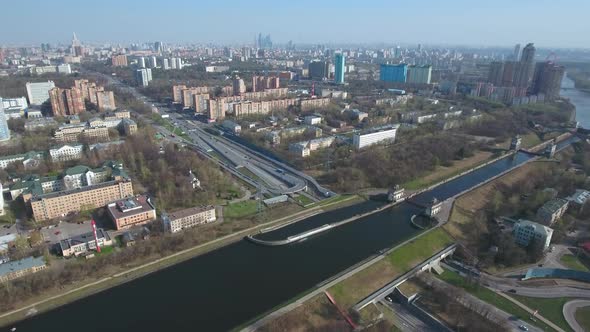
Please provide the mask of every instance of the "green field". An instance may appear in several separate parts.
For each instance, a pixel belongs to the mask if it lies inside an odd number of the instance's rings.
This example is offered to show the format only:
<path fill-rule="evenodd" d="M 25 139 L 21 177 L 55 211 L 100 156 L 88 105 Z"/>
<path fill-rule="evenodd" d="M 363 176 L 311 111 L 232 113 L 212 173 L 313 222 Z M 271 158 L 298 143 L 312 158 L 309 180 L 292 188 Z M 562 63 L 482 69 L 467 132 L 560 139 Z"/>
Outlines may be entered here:
<path fill-rule="evenodd" d="M 575 314 L 575 318 L 576 320 L 585 331 L 590 331 L 590 306 L 586 307 L 584 307 L 577 310 Z"/>
<path fill-rule="evenodd" d="M 304 206 L 314 203 L 311 199 L 306 196 L 302 195 L 299 195 L 295 200 L 299 203 Z"/>
<path fill-rule="evenodd" d="M 565 254 L 567 255 L 563 255 L 560 259 L 560 262 L 567 267 L 571 269 L 586 272 L 590 272 L 590 270 L 579 260 L 575 256 L 570 254 Z"/>
<path fill-rule="evenodd" d="M 539 320 L 532 321 L 529 313 L 509 300 L 499 295 L 485 287 L 480 285 L 471 284 L 464 278 L 454 271 L 446 270 L 443 274 L 438 277 L 448 283 L 457 287 L 463 288 L 469 293 L 483 301 L 484 301 L 500 309 L 521 319 L 546 331 L 553 331 L 553 329 Z"/>
<path fill-rule="evenodd" d="M 333 286 L 329 290 L 330 294 L 335 298 L 336 302 L 344 308 L 349 308 L 364 298 L 430 257 L 453 242 L 452 238 L 444 231 L 439 228 L 421 236 L 416 239 L 411 241 L 389 253 L 385 258 L 352 275 Z"/>
<path fill-rule="evenodd" d="M 539 310 L 539 314 L 552 322 L 557 325 L 561 328 L 566 331 L 573 331 L 565 319 L 563 315 L 562 309 L 564 304 L 573 299 L 569 298 L 535 298 L 516 295 L 510 295 L 520 302 L 524 304 L 530 308 L 534 310 Z"/>
<path fill-rule="evenodd" d="M 224 206 L 223 211 L 224 218 L 232 218 L 236 219 L 249 216 L 257 213 L 258 202 L 253 200 L 249 200 L 231 204 Z"/>

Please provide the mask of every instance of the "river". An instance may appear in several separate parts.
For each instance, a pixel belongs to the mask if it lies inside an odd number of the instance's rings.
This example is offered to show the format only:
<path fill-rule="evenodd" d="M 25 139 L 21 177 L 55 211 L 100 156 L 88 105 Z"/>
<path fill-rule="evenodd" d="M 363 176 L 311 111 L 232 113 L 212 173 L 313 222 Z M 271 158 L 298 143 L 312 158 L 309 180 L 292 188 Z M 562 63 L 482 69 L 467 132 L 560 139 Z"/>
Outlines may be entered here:
<path fill-rule="evenodd" d="M 421 211 L 417 206 L 404 202 L 393 207 L 315 236 L 295 244 L 277 247 L 260 246 L 243 240 L 143 277 L 16 323 L 17 331 L 49 331 L 81 329 L 87 332 L 96 331 L 226 331 L 267 312 L 352 266 L 419 233 L 409 222 L 410 217 Z M 427 202 L 435 197 L 442 201 L 533 157 L 525 153 L 518 154 L 502 159 L 414 197 L 416 202 Z M 310 217 L 304 221 L 264 234 L 269 237 L 282 237 L 357 214 L 379 206 L 379 203 L 367 202 L 354 207 L 348 207 Z M 590 129 L 590 97 L 575 90 L 564 90 L 564 96 L 569 97 L 578 109 L 578 121 Z"/>
<path fill-rule="evenodd" d="M 580 124 L 580 126 L 586 129 L 590 129 L 590 93 L 582 91 L 575 89 L 574 85 L 574 81 L 569 78 L 565 76 L 562 82 L 562 89 L 560 93 L 561 96 L 570 99 L 570 102 L 576 106 L 576 119 Z"/>
<path fill-rule="evenodd" d="M 410 217 L 421 210 L 414 205 L 405 202 L 391 208 L 323 233 L 296 244 L 278 247 L 264 247 L 243 240 L 195 258 L 28 319 L 16 324 L 18 331 L 33 331 L 82 328 L 86 331 L 189 331 L 225 331 L 252 319 L 312 288 L 323 281 L 376 254 L 382 249 L 389 248 L 417 234 L 418 230 L 412 227 L 409 222 Z M 419 201 L 429 201 L 434 195 L 442 201 L 478 183 L 526 161 L 533 156 L 523 153 L 500 160 L 415 197 Z M 364 203 L 356 209 L 349 207 L 314 216 L 300 225 L 311 227 L 316 223 L 326 223 L 359 213 L 378 205 L 374 203 Z M 287 227 L 302 227 L 297 223 Z M 279 229 L 274 232 L 285 232 Z"/>

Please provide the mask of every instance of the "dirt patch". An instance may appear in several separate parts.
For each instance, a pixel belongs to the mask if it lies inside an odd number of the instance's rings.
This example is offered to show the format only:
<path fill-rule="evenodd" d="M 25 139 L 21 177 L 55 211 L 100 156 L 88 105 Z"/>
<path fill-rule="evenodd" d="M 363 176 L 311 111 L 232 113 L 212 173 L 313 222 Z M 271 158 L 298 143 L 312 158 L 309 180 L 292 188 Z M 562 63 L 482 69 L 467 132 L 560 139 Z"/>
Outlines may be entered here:
<path fill-rule="evenodd" d="M 329 301 L 324 294 L 319 294 L 295 309 L 278 318 L 273 320 L 257 330 L 261 332 L 290 331 L 296 332 L 315 331 L 353 331 L 337 310 Z"/>

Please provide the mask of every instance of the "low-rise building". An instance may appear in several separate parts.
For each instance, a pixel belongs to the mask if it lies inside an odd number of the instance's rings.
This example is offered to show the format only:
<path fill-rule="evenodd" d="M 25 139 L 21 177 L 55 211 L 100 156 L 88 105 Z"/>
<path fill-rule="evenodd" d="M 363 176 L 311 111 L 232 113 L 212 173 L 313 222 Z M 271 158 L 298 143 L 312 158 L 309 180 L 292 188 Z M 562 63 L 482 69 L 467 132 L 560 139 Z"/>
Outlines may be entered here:
<path fill-rule="evenodd" d="M 83 149 L 83 144 L 76 144 L 70 145 L 66 144 L 59 147 L 53 148 L 49 150 L 50 157 L 53 162 L 60 162 L 79 159 L 82 157 Z"/>
<path fill-rule="evenodd" d="M 309 115 L 304 117 L 304 123 L 310 125 L 317 125 L 321 124 L 322 120 L 322 117 L 314 114 L 315 115 Z"/>
<path fill-rule="evenodd" d="M 554 223 L 564 215 L 567 210 L 568 206 L 568 200 L 557 198 L 551 200 L 547 202 L 538 210 L 536 215 L 537 219 L 541 224 L 549 226 L 553 225 Z"/>
<path fill-rule="evenodd" d="M 384 142 L 394 143 L 396 135 L 399 125 L 389 125 L 383 127 L 375 128 L 370 131 L 366 133 L 355 133 L 353 136 L 353 145 L 355 149 L 361 149 L 368 146 Z"/>
<path fill-rule="evenodd" d="M 574 194 L 566 198 L 570 203 L 571 204 L 580 207 L 590 200 L 590 191 L 585 190 L 577 189 Z"/>
<path fill-rule="evenodd" d="M 94 126 L 90 126 L 86 124 L 75 124 L 71 125 L 64 125 L 60 127 L 54 132 L 54 136 L 55 140 L 59 143 L 64 143 L 75 142 L 82 138 L 88 140 L 92 141 L 103 140 L 109 140 L 109 134 L 107 125 Z"/>
<path fill-rule="evenodd" d="M 329 147 L 334 141 L 336 137 L 330 136 L 328 137 L 318 138 L 307 141 L 293 143 L 289 145 L 289 151 L 293 152 L 302 157 L 308 157 L 312 151 Z"/>
<path fill-rule="evenodd" d="M 40 152 L 33 151 L 29 151 L 29 152 L 22 154 L 6 156 L 0 157 L 0 169 L 6 169 L 10 164 L 17 163 L 22 163 L 25 169 L 33 168 L 38 166 L 40 161 L 44 159 L 44 153 Z"/>
<path fill-rule="evenodd" d="M 533 241 L 539 241 L 540 244 L 542 244 L 543 250 L 547 250 L 550 244 L 553 232 L 553 229 L 541 224 L 527 220 L 521 219 L 516 223 L 514 224 L 513 231 L 513 235 L 516 243 L 522 246 L 527 246 Z"/>
<path fill-rule="evenodd" d="M 166 229 L 172 233 L 180 232 L 184 229 L 191 228 L 196 226 L 213 222 L 216 220 L 215 206 L 205 206 L 203 207 L 195 207 L 182 210 L 167 214 L 162 214 L 162 220 Z"/>
<path fill-rule="evenodd" d="M 43 257 L 28 257 L 23 259 L 15 261 L 11 261 L 6 263 L 0 264 L 0 282 L 4 282 L 22 277 L 26 275 L 35 273 L 46 268 L 46 265 Z"/>
<path fill-rule="evenodd" d="M 63 257 L 78 256 L 83 255 L 92 250 L 97 250 L 96 242 L 93 232 L 89 232 L 63 240 L 61 240 L 59 244 L 61 253 Z M 110 246 L 113 244 L 110 236 L 107 232 L 100 228 L 96 229 L 96 237 L 98 241 L 99 247 Z"/>
<path fill-rule="evenodd" d="M 126 229 L 138 225 L 142 225 L 156 219 L 156 214 L 154 205 L 152 203 L 150 198 L 144 195 L 140 195 L 136 197 L 129 197 L 109 203 L 107 207 L 110 217 L 116 227 L 117 230 Z"/>
<path fill-rule="evenodd" d="M 240 133 L 242 128 L 241 127 L 240 125 L 232 121 L 228 120 L 224 120 L 222 124 L 223 127 L 229 130 L 233 133 L 238 134 Z"/>

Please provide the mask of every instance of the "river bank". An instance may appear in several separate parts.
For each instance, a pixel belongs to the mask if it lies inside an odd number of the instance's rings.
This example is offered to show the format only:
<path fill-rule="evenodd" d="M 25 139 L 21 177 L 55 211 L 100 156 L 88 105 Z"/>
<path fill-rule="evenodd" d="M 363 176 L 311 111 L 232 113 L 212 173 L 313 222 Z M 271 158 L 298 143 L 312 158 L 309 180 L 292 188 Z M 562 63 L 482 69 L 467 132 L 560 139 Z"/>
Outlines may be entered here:
<path fill-rule="evenodd" d="M 87 297 L 132 281 L 210 252 L 220 248 L 242 240 L 248 234 L 269 227 L 274 227 L 304 219 L 319 213 L 329 211 L 351 203 L 357 202 L 359 197 L 351 194 L 351 196 L 312 208 L 240 231 L 178 252 L 135 267 L 119 271 L 108 277 L 90 281 L 86 280 L 81 284 L 76 284 L 71 287 L 66 287 L 56 292 L 32 299 L 19 308 L 0 314 L 0 326 L 5 326 L 30 317 L 30 313 L 39 314 Z"/>

